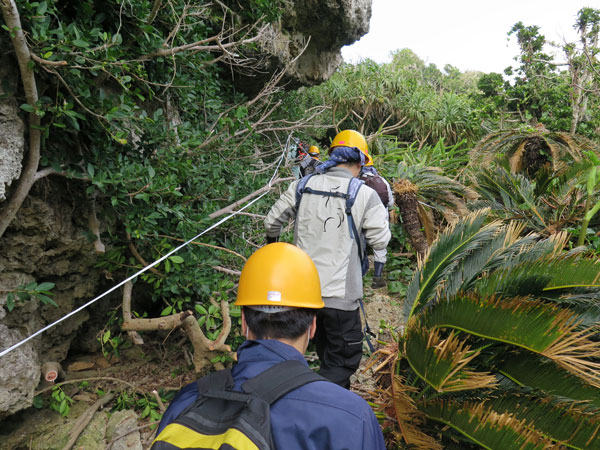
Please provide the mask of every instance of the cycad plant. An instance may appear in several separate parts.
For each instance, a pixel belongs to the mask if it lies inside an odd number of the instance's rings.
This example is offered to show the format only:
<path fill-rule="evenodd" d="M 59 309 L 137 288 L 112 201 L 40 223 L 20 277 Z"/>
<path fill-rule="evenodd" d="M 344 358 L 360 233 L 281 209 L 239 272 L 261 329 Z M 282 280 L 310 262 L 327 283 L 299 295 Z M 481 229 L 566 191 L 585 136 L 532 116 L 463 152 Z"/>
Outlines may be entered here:
<path fill-rule="evenodd" d="M 538 126 L 496 131 L 483 138 L 471 151 L 469 166 L 476 168 L 487 167 L 499 158 L 507 158 L 510 164 L 511 173 L 524 173 L 529 177 L 533 177 L 537 171 L 543 168 L 550 169 L 553 174 L 559 174 L 568 168 L 571 163 L 581 161 L 585 151 L 598 151 L 597 147 L 590 141 L 583 137 L 563 132 L 548 131 L 543 125 L 539 124 Z"/>
<path fill-rule="evenodd" d="M 573 164 L 560 175 L 551 173 L 549 169 L 540 170 L 531 178 L 519 173 L 512 173 L 506 162 L 491 168 L 481 168 L 474 177 L 474 189 L 479 196 L 478 201 L 471 204 L 471 208 L 491 207 L 494 216 L 505 219 L 515 219 L 524 223 L 528 231 L 534 231 L 547 236 L 567 228 L 577 228 L 585 218 L 587 213 L 600 197 L 594 162 L 588 159 Z M 598 218 L 591 214 L 587 223 L 594 221 L 593 226 L 597 224 Z M 585 237 L 585 230 L 580 234 Z"/>
<path fill-rule="evenodd" d="M 574 252 L 562 252 L 567 236 L 563 232 L 542 240 L 534 234 L 522 236 L 523 224 L 488 220 L 489 210 L 480 210 L 461 220 L 442 234 L 419 265 L 408 289 L 404 310 L 406 326 L 394 352 L 386 352 L 389 371 L 380 370 L 384 396 L 383 407 L 395 448 L 428 449 L 540 450 L 553 448 L 600 449 L 600 343 L 597 338 L 597 325 L 600 318 L 600 263 Z"/>

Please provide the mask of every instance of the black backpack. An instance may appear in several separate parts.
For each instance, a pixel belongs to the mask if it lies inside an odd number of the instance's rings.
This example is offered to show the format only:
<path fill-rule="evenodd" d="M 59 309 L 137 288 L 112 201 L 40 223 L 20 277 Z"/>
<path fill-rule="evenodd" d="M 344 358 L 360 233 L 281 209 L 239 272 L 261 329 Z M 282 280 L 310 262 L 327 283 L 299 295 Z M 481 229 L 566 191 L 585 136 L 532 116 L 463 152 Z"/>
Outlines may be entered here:
<path fill-rule="evenodd" d="M 198 396 L 196 401 L 179 415 L 176 420 L 165 427 L 153 443 L 151 450 L 197 449 L 244 450 L 256 449 L 263 450 L 275 450 L 271 432 L 270 413 L 270 405 L 286 394 L 310 382 L 327 380 L 314 372 L 299 360 L 288 360 L 279 363 L 255 377 L 246 381 L 242 386 L 243 392 L 233 390 L 234 382 L 230 369 L 214 372 L 198 380 Z"/>

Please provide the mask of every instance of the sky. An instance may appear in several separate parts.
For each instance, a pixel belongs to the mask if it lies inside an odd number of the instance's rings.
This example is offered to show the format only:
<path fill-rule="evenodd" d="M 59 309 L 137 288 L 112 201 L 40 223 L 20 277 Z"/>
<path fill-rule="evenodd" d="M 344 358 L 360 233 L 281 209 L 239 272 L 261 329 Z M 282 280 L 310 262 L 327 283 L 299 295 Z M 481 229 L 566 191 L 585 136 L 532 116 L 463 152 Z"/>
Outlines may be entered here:
<path fill-rule="evenodd" d="M 584 7 L 600 8 L 600 0 L 505 0 L 501 1 L 481 0 L 373 0 L 370 31 L 357 42 L 341 49 L 345 62 L 355 63 L 368 57 L 379 63 L 390 62 L 389 52 L 407 47 L 427 63 L 434 63 L 440 70 L 447 64 L 451 64 L 463 72 L 472 70 L 502 73 L 507 66 L 516 64 L 513 58 L 520 53 L 514 35 L 508 38 L 507 34 L 515 23 L 521 21 L 526 26 L 537 25 L 547 40 L 558 42 L 575 41 L 577 34 L 573 28 L 577 12 Z M 560 52 L 555 52 L 558 61 L 563 60 Z"/>

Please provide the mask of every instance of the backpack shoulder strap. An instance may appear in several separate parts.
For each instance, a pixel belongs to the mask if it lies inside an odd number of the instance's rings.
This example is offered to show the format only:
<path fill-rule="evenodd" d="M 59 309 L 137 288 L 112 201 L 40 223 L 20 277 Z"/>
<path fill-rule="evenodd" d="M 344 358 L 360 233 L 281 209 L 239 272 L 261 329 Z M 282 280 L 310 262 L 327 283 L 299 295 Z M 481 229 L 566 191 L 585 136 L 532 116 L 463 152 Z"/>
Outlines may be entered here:
<path fill-rule="evenodd" d="M 312 176 L 316 174 L 315 173 L 311 173 L 301 178 L 298 183 L 296 189 L 296 197 L 295 208 L 297 212 L 301 199 L 306 187 L 307 183 Z"/>
<path fill-rule="evenodd" d="M 324 378 L 313 371 L 300 361 L 296 360 L 286 360 L 268 369 L 257 376 L 245 382 L 242 386 L 244 391 L 255 394 L 270 404 L 273 403 L 286 394 L 306 384 L 317 381 L 329 381 Z"/>
<path fill-rule="evenodd" d="M 209 373 L 197 381 L 198 395 L 202 395 L 210 390 L 215 391 L 227 390 L 232 389 L 234 385 L 234 381 L 231 373 L 231 369 L 225 369 Z"/>
<path fill-rule="evenodd" d="M 348 185 L 347 193 L 346 206 L 346 213 L 349 214 L 351 213 L 351 209 L 354 204 L 358 194 L 358 192 L 364 183 L 364 181 L 358 178 L 352 177 Z"/>

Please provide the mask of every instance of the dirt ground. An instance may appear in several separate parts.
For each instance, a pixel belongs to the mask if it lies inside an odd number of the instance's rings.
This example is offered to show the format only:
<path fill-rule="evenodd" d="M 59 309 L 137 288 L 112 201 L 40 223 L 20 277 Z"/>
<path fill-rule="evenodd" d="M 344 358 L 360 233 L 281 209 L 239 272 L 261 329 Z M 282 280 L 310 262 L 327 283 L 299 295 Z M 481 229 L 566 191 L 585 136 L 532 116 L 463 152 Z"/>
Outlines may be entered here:
<path fill-rule="evenodd" d="M 107 359 L 102 354 L 80 355 L 62 363 L 66 371 L 65 384 L 59 385 L 74 402 L 68 416 L 64 417 L 47 407 L 39 409 L 31 408 L 21 412 L 0 423 L 0 449 L 44 449 L 63 448 L 68 439 L 70 431 L 77 425 L 77 420 L 88 412 L 90 406 L 99 399 L 99 392 L 113 392 L 116 398 L 106 406 L 106 412 L 114 412 L 119 401 L 122 409 L 129 400 L 129 409 L 136 419 L 136 445 L 129 444 L 123 448 L 147 448 L 154 438 L 156 422 L 144 407 L 144 399 L 156 402 L 155 390 L 173 394 L 196 378 L 183 350 L 185 339 L 175 333 L 165 340 L 159 336 L 148 336 L 144 345 L 131 347 L 122 351 L 119 358 L 113 357 Z M 374 291 L 365 283 L 365 306 L 370 327 L 377 336 L 371 340 L 378 349 L 386 342 L 392 342 L 392 334 L 398 332 L 402 326 L 401 305 L 398 299 L 388 295 L 386 288 Z M 73 448 L 95 449 L 106 448 L 118 449 L 116 437 L 108 435 L 107 419 L 91 431 L 86 429 Z M 366 354 L 361 363 L 361 369 L 352 377 L 352 390 L 366 397 L 375 389 L 372 370 L 363 370 L 370 361 Z M 52 386 L 41 386 L 38 391 L 48 404 Z M 160 408 L 154 405 L 154 415 L 158 414 Z M 313 353 L 308 359 L 317 359 Z M 94 428 L 93 422 L 86 428 Z M 90 435 L 93 430 L 97 435 Z"/>

